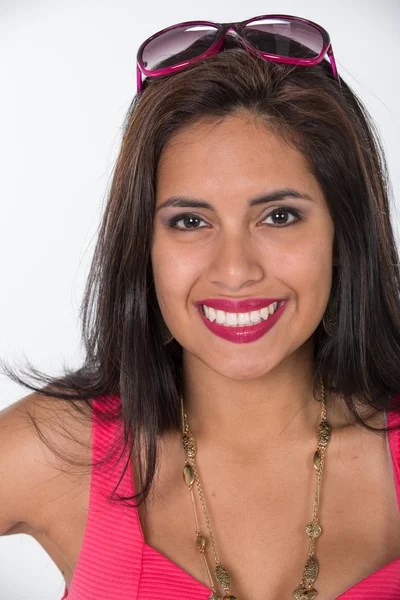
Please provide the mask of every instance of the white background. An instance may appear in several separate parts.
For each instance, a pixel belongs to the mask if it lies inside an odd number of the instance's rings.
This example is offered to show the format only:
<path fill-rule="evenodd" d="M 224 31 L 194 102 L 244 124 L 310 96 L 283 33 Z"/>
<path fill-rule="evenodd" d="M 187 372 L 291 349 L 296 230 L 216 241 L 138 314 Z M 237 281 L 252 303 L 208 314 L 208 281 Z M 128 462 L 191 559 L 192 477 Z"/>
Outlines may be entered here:
<path fill-rule="evenodd" d="M 23 364 L 24 355 L 36 366 L 52 374 L 60 374 L 63 363 L 79 366 L 82 354 L 78 311 L 93 250 L 96 233 L 121 139 L 121 128 L 126 111 L 136 90 L 135 60 L 137 48 L 145 38 L 162 28 L 184 20 L 201 19 L 232 21 L 269 13 L 290 14 L 308 18 L 324 26 L 330 33 L 339 72 L 366 104 L 380 130 L 391 173 L 395 201 L 392 207 L 395 233 L 398 240 L 400 181 L 398 144 L 400 128 L 399 106 L 400 0 L 347 1 L 281 0 L 275 3 L 256 0 L 244 3 L 238 0 L 191 2 L 177 0 L 166 2 L 127 0 L 0 0 L 0 282 L 0 356 L 14 364 Z M 39 545 L 25 534 L 0 538 L 0 600 L 60 600 L 64 586 L 61 574 Z M 0 376 L 0 409 L 29 392 Z"/>

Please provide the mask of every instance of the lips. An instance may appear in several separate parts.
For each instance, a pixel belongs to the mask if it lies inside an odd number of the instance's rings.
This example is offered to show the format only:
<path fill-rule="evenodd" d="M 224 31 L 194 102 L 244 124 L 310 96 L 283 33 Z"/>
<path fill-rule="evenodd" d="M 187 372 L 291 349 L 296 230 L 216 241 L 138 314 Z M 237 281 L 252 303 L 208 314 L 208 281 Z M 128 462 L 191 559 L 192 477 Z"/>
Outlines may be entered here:
<path fill-rule="evenodd" d="M 201 305 L 204 304 L 215 309 L 233 313 L 243 313 L 258 310 L 269 305 L 274 302 L 279 302 L 283 300 L 282 298 L 250 298 L 243 300 L 231 300 L 220 298 L 216 299 L 206 299 L 196 302 L 197 309 L 201 309 Z"/>
<path fill-rule="evenodd" d="M 286 309 L 287 301 L 283 301 L 274 313 L 265 320 L 262 320 L 258 323 L 251 325 L 243 326 L 227 327 L 214 321 L 212 322 L 205 316 L 200 308 L 198 309 L 200 317 L 205 325 L 213 334 L 233 343 L 243 343 L 254 342 L 269 332 L 276 324 Z"/>

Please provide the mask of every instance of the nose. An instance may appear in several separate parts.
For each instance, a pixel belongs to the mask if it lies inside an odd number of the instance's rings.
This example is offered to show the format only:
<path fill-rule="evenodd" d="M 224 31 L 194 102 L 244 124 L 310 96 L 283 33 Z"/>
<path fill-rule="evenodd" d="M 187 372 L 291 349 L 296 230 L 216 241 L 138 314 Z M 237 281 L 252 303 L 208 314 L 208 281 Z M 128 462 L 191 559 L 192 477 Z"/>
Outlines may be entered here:
<path fill-rule="evenodd" d="M 254 243 L 247 236 L 239 234 L 230 234 L 221 234 L 221 240 L 217 247 L 213 249 L 214 256 L 209 265 L 208 275 L 210 283 L 233 293 L 237 292 L 262 280 L 264 272 L 261 260 L 259 248 L 255 248 Z"/>

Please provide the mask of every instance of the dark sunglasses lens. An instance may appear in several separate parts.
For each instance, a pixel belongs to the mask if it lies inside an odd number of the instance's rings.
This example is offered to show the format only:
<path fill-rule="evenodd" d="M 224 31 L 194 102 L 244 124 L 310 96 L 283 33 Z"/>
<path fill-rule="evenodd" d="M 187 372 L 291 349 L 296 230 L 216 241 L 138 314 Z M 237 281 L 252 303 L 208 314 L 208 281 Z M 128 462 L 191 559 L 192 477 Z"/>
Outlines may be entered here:
<path fill-rule="evenodd" d="M 313 26 L 303 22 L 294 20 L 274 18 L 258 20 L 249 23 L 244 27 L 243 32 L 244 37 L 257 49 L 263 52 L 274 55 L 283 57 L 302 58 L 314 58 L 320 55 L 323 48 L 324 42 L 322 34 L 318 29 Z"/>
<path fill-rule="evenodd" d="M 215 40 L 218 32 L 218 28 L 211 25 L 193 25 L 189 26 L 180 26 L 161 34 L 145 45 L 141 57 L 145 67 L 149 70 L 155 70 L 166 67 L 175 65 L 186 60 L 199 56 L 209 49 L 212 44 Z"/>

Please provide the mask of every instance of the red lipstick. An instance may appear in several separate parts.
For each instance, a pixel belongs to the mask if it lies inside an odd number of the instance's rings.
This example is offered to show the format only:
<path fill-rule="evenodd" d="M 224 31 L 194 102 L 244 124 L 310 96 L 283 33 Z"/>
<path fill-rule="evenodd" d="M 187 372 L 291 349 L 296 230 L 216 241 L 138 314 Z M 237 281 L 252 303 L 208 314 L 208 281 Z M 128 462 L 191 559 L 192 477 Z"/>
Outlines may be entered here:
<path fill-rule="evenodd" d="M 251 299 L 240 301 L 231 301 L 223 299 L 209 299 L 196 303 L 196 304 L 203 322 L 210 331 L 222 338 L 235 343 L 246 343 L 254 341 L 260 338 L 274 326 L 283 313 L 288 301 L 276 299 Z M 217 310 L 224 310 L 227 312 L 249 312 L 252 310 L 257 310 L 266 306 L 272 302 L 280 302 L 281 304 L 274 313 L 265 320 L 263 319 L 257 324 L 245 326 L 235 326 L 231 327 L 219 324 L 215 321 L 211 322 L 203 313 L 202 304 L 205 304 Z"/>
<path fill-rule="evenodd" d="M 218 298 L 220 299 L 206 299 L 196 302 L 197 307 L 200 308 L 202 304 L 204 304 L 215 309 L 226 311 L 224 312 L 243 313 L 258 310 L 269 305 L 274 302 L 279 302 L 283 300 L 278 298 L 250 298 L 242 300 L 235 300 Z"/>

